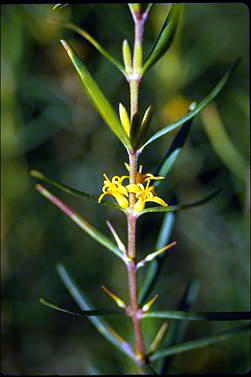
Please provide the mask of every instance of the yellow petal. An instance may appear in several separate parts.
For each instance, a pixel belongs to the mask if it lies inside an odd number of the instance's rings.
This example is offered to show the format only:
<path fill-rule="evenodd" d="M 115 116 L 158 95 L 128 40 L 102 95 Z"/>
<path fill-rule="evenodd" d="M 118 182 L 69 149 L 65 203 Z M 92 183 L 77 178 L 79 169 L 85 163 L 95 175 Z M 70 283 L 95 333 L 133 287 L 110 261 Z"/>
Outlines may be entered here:
<path fill-rule="evenodd" d="M 141 192 L 141 187 L 140 189 L 139 185 L 135 184 L 130 184 L 126 186 L 126 187 L 128 191 L 128 192 L 137 193 Z"/>
<path fill-rule="evenodd" d="M 128 192 L 126 188 L 127 187 L 125 187 L 121 185 L 120 185 L 118 189 L 118 191 L 122 194 L 126 196 L 128 196 Z"/>
<path fill-rule="evenodd" d="M 104 194 L 101 194 L 98 200 L 99 204 L 100 203 L 104 196 L 108 194 L 106 193 L 102 193 Z"/>
<path fill-rule="evenodd" d="M 128 208 L 128 201 L 122 194 L 116 193 L 117 194 L 112 194 L 115 198 L 120 206 L 121 207 L 124 209 Z"/>
<path fill-rule="evenodd" d="M 134 209 L 136 212 L 140 212 L 144 210 L 144 201 L 140 198 L 139 198 L 134 207 Z"/>
<path fill-rule="evenodd" d="M 159 204 L 162 206 L 168 206 L 168 205 L 165 201 L 160 198 L 156 196 L 153 197 L 145 200 L 145 202 L 149 201 L 158 203 Z"/>

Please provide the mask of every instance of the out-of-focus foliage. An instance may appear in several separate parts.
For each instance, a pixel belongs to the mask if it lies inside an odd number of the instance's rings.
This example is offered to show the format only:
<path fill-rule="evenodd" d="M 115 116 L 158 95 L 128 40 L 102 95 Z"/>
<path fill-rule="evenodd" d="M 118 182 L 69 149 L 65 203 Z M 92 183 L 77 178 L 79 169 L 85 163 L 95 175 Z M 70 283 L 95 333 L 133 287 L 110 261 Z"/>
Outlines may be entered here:
<path fill-rule="evenodd" d="M 84 28 L 117 59 L 122 62 L 122 41 L 127 38 L 131 47 L 133 40 L 133 25 L 128 7 L 124 4 L 76 4 L 52 11 L 52 5 L 14 4 L 1 7 L 1 48 L 2 84 L 1 107 L 2 143 L 2 337 L 2 372 L 10 374 L 73 374 L 118 373 L 131 371 L 130 360 L 111 348 L 88 321 L 53 311 L 38 303 L 42 296 L 73 311 L 78 307 L 66 291 L 56 272 L 55 264 L 62 261 L 97 308 L 111 308 L 112 304 L 99 288 L 102 283 L 112 288 L 126 301 L 128 297 L 126 271 L 113 255 L 106 252 L 74 224 L 36 192 L 29 171 L 34 168 L 68 185 L 98 196 L 101 192 L 102 174 L 123 175 L 126 153 L 83 92 L 80 82 L 59 40 L 64 38 L 75 49 L 117 111 L 121 102 L 128 108 L 128 87 L 120 72 L 79 35 L 48 22 L 52 17 L 72 22 Z M 205 113 L 196 117 L 186 144 L 160 191 L 160 196 L 174 205 L 174 192 L 179 203 L 197 200 L 213 189 L 222 188 L 221 195 L 206 205 L 178 213 L 171 239 L 177 241 L 176 253 L 168 256 L 156 289 L 161 293 L 156 309 L 175 309 L 191 276 L 200 279 L 200 289 L 194 309 L 207 311 L 248 310 L 250 302 L 249 203 L 248 171 L 250 147 L 249 142 L 249 47 L 248 8 L 243 4 L 187 4 L 172 48 L 147 74 L 142 84 L 140 96 L 140 107 L 142 115 L 151 103 L 154 109 L 153 120 L 148 132 L 149 136 L 182 115 L 191 101 L 199 100 L 208 93 L 233 61 L 240 56 L 242 61 L 224 89 L 214 101 L 229 147 L 214 135 L 214 118 Z M 171 370 L 177 373 L 243 372 L 247 370 L 251 358 L 247 334 L 234 337 L 225 342 L 203 349 L 181 354 L 173 359 Z M 109 208 L 101 210 L 95 204 L 60 193 L 61 197 L 110 238 L 109 230 L 105 223 L 108 218 L 120 232 L 121 238 L 126 240 L 126 221 L 122 213 Z M 139 219 L 139 259 L 152 250 L 163 214 L 149 214 Z M 144 56 L 148 55 L 166 17 L 168 5 L 156 3 L 145 26 Z M 154 171 L 174 137 L 174 131 L 147 148 L 140 161 L 147 171 Z M 231 327 L 229 323 L 208 323 L 192 322 L 184 338 L 191 339 Z M 122 336 L 131 341 L 129 321 L 120 317 L 106 318 Z M 146 343 L 150 344 L 159 327 L 159 320 L 145 319 Z M 240 173 L 235 155 L 241 159 L 244 173 Z"/>

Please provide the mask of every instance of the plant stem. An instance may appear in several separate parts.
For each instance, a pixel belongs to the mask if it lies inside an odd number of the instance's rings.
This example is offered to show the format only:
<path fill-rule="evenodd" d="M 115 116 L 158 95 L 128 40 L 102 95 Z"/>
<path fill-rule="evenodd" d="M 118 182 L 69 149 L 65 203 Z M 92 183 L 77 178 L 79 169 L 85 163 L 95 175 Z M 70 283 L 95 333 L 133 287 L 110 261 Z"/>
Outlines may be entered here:
<path fill-rule="evenodd" d="M 138 297 L 137 271 L 136 250 L 136 227 L 137 215 L 132 211 L 127 214 L 128 230 L 128 256 L 130 260 L 128 264 L 128 277 L 130 296 L 130 312 L 134 330 L 135 342 L 135 346 L 136 356 L 139 361 L 140 367 L 144 365 L 146 360 L 145 359 L 144 341 L 141 326 L 141 320 L 138 315 L 139 314 Z M 129 153 L 130 161 L 130 183 L 136 183 L 137 161 L 137 155 L 134 151 Z M 135 194 L 130 193 L 130 209 L 133 209 L 136 199 Z"/>
<path fill-rule="evenodd" d="M 145 352 L 144 342 L 141 325 L 141 320 L 139 316 L 138 290 L 137 273 L 136 248 L 136 227 L 137 215 L 134 211 L 134 207 L 136 202 L 136 197 L 135 193 L 130 193 L 129 196 L 130 209 L 127 215 L 128 231 L 128 255 L 129 259 L 128 268 L 128 278 L 130 297 L 130 313 L 134 329 L 135 347 L 136 356 L 139 362 L 140 372 L 144 374 L 144 367 L 147 362 Z M 144 22 L 145 20 L 140 13 L 132 13 L 135 25 L 135 38 L 133 58 L 133 65 L 132 74 L 129 79 L 130 91 L 131 112 L 130 115 L 132 120 L 133 116 L 138 112 L 139 92 L 139 88 L 142 76 L 141 74 L 142 66 L 142 46 L 144 26 Z M 129 157 L 130 171 L 130 184 L 136 184 L 137 163 L 138 155 L 136 150 L 128 150 Z"/>

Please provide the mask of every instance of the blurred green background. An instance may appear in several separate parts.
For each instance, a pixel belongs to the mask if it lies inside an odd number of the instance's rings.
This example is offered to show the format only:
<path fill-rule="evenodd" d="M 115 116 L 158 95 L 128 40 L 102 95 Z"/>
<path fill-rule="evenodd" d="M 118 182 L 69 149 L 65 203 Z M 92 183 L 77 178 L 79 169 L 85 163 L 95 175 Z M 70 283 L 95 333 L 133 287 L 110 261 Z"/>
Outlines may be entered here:
<path fill-rule="evenodd" d="M 120 73 L 85 40 L 75 33 L 67 31 L 48 22 L 51 17 L 70 21 L 84 28 L 121 62 L 121 48 L 124 37 L 133 45 L 133 24 L 127 4 L 77 4 L 52 11 L 52 5 L 14 4 L 1 6 L 1 45 L 2 91 L 1 95 L 2 177 L 2 245 L 1 252 L 2 316 L 1 327 L 2 339 L 1 372 L 7 374 L 62 374 L 129 373 L 134 371 L 129 360 L 106 341 L 87 320 L 50 310 L 37 302 L 41 297 L 74 311 L 80 311 L 58 276 L 54 265 L 61 261 L 97 307 L 115 307 L 99 288 L 102 283 L 126 300 L 128 296 L 126 270 L 116 258 L 88 236 L 34 189 L 35 180 L 29 176 L 30 169 L 36 169 L 70 186 L 91 194 L 101 194 L 102 174 L 125 175 L 126 152 L 94 109 L 89 99 L 82 89 L 76 72 L 58 39 L 64 38 L 75 48 L 117 111 L 119 102 L 129 107 L 129 92 L 127 83 Z M 222 311 L 250 310 L 250 259 L 249 242 L 250 214 L 248 165 L 250 156 L 249 109 L 249 15 L 247 6 L 240 3 L 187 4 L 174 44 L 164 58 L 149 71 L 142 83 L 140 95 L 140 107 L 142 116 L 149 103 L 153 105 L 155 112 L 149 136 L 183 113 L 191 101 L 203 98 L 219 80 L 233 61 L 240 56 L 241 62 L 226 86 L 209 109 L 195 119 L 187 142 L 166 181 L 159 189 L 159 195 L 171 204 L 174 191 L 180 204 L 201 198 L 214 189 L 221 188 L 222 192 L 218 197 L 203 206 L 177 213 L 171 240 L 177 240 L 176 252 L 168 256 L 155 291 L 161 294 L 155 309 L 176 309 L 187 283 L 192 276 L 201 282 L 195 310 Z M 223 373 L 248 371 L 250 363 L 249 334 L 241 334 L 204 349 L 187 352 L 172 359 L 171 371 L 175 373 Z M 110 237 L 105 221 L 109 219 L 126 241 L 126 219 L 120 212 L 77 199 L 51 189 L 59 196 Z M 163 214 L 147 214 L 139 220 L 138 252 L 139 258 L 153 250 Z M 168 4 L 155 4 L 145 25 L 144 55 L 148 55 L 168 11 Z M 153 172 L 173 139 L 173 132 L 147 147 L 140 160 L 146 171 Z M 220 331 L 235 325 L 221 322 L 190 322 L 184 341 Z M 127 319 L 106 318 L 122 336 L 132 341 L 131 325 Z M 146 342 L 148 346 L 161 323 L 160 320 L 147 319 L 145 323 Z M 221 129 L 220 137 L 216 125 Z"/>

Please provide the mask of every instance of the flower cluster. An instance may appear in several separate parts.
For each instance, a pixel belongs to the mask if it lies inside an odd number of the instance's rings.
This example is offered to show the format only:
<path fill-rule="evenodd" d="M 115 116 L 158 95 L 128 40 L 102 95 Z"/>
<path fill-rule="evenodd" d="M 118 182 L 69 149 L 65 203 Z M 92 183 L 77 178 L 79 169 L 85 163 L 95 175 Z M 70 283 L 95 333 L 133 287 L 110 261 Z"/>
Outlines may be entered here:
<path fill-rule="evenodd" d="M 99 203 L 105 195 L 110 195 L 114 197 L 117 201 L 121 208 L 127 209 L 129 205 L 129 201 L 128 199 L 129 193 L 134 193 L 136 197 L 136 202 L 134 206 L 134 211 L 139 212 L 143 211 L 146 202 L 154 202 L 159 204 L 162 206 L 167 206 L 168 204 L 162 199 L 155 195 L 154 186 L 149 185 L 151 180 L 159 180 L 165 178 L 160 176 L 156 177 L 149 173 L 143 174 L 142 171 L 142 165 L 141 165 L 136 175 L 136 183 L 123 186 L 122 184 L 125 179 L 129 179 L 129 176 L 121 176 L 123 177 L 114 176 L 110 181 L 106 174 L 104 174 L 105 179 L 103 188 L 102 189 L 103 193 L 99 196 Z M 129 167 L 126 163 L 126 167 L 129 171 Z M 144 187 L 144 182 L 146 184 Z"/>

